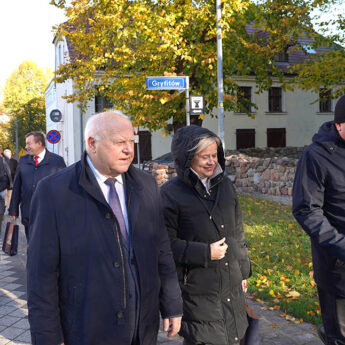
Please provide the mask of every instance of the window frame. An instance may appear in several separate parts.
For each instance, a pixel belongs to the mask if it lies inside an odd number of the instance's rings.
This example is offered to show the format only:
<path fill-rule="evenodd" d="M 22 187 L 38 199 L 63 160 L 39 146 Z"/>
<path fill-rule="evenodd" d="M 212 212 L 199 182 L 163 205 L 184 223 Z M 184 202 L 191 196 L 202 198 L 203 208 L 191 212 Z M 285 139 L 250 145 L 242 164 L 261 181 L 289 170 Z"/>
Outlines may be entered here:
<path fill-rule="evenodd" d="M 270 87 L 268 91 L 268 112 L 271 113 L 283 113 L 283 91 L 281 87 Z M 279 90 L 279 94 L 275 95 L 271 94 L 275 91 L 276 91 Z M 274 103 L 278 102 L 277 103 L 277 104 Z"/>

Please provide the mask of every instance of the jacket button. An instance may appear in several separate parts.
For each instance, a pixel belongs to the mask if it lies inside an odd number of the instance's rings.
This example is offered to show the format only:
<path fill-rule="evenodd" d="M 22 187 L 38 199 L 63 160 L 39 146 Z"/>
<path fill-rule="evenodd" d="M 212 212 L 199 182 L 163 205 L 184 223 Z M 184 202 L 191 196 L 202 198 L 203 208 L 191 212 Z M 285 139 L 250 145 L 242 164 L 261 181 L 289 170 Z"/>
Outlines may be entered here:
<path fill-rule="evenodd" d="M 120 264 L 117 260 L 116 262 L 115 260 L 114 265 L 115 268 L 119 268 L 120 266 Z"/>
<path fill-rule="evenodd" d="M 124 312 L 120 311 L 118 312 L 117 313 L 117 317 L 119 318 L 123 318 L 123 313 Z"/>
<path fill-rule="evenodd" d="M 111 219 L 111 214 L 110 213 L 106 213 L 105 218 L 107 219 Z"/>
<path fill-rule="evenodd" d="M 236 341 L 238 341 L 238 338 L 236 337 L 233 339 Z"/>
<path fill-rule="evenodd" d="M 228 266 L 228 262 L 225 262 L 225 266 Z"/>
<path fill-rule="evenodd" d="M 232 300 L 229 298 L 227 298 L 227 301 L 230 302 Z"/>
<path fill-rule="evenodd" d="M 224 228 L 224 225 L 222 223 L 221 228 Z"/>

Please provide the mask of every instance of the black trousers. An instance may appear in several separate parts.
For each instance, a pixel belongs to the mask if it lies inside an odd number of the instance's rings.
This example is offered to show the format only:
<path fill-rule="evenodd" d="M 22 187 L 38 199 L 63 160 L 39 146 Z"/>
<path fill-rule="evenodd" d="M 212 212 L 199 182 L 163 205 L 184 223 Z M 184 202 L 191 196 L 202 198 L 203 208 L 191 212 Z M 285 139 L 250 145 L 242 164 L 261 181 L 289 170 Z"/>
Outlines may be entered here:
<path fill-rule="evenodd" d="M 345 298 L 340 298 L 329 293 L 323 289 L 318 286 L 318 292 L 321 310 L 321 315 L 325 332 L 327 339 L 327 344 L 332 345 L 345 345 Z"/>
<path fill-rule="evenodd" d="M 29 226 L 25 226 L 24 224 L 25 233 L 27 241 L 28 243 L 29 239 L 29 233 L 28 228 L 29 230 Z"/>
<path fill-rule="evenodd" d="M 184 340 L 183 345 L 211 345 L 213 344 L 199 343 L 193 343 L 189 342 L 186 340 Z M 229 342 L 229 345 L 240 345 L 240 343 L 232 343 L 230 344 Z"/>

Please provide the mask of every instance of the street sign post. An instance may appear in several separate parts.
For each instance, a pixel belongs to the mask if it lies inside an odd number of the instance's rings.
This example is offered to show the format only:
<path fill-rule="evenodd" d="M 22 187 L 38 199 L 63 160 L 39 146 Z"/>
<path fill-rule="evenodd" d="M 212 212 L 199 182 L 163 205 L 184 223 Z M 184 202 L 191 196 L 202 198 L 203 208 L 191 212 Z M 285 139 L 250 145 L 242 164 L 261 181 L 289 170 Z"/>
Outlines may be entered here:
<path fill-rule="evenodd" d="M 156 77 L 146 77 L 146 89 L 151 90 L 183 90 L 187 88 L 187 80 L 185 79 L 189 78 L 185 76 L 177 77 L 179 76 L 174 77 L 158 76 Z"/>
<path fill-rule="evenodd" d="M 59 131 L 55 130 L 51 130 L 47 133 L 46 137 L 49 143 L 54 144 L 58 143 L 60 141 L 61 137 L 61 135 Z"/>
<path fill-rule="evenodd" d="M 200 115 L 204 113 L 204 100 L 203 96 L 190 96 L 191 108 L 191 115 Z"/>
<path fill-rule="evenodd" d="M 23 148 L 21 148 L 18 154 L 18 158 L 19 158 L 27 154 Z"/>
<path fill-rule="evenodd" d="M 50 117 L 53 122 L 60 122 L 62 118 L 62 114 L 60 110 L 56 109 L 55 109 L 50 112 Z"/>
<path fill-rule="evenodd" d="M 146 78 L 146 90 L 186 90 L 186 125 L 190 125 L 190 118 L 189 95 L 189 76 L 151 76 Z"/>

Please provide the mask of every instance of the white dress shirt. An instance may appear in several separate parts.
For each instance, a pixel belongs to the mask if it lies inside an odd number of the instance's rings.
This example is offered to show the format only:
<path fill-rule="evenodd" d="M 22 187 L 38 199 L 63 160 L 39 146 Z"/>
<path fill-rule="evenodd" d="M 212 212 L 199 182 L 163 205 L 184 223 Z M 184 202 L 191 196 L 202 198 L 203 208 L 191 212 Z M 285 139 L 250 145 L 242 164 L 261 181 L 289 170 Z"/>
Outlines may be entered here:
<path fill-rule="evenodd" d="M 115 184 L 116 191 L 120 200 L 121 208 L 125 223 L 127 232 L 128 234 L 129 230 L 128 215 L 127 211 L 125 193 L 123 179 L 121 174 L 114 178 L 118 181 Z M 109 188 L 109 186 L 105 184 L 105 182 L 108 178 L 100 173 L 94 166 L 91 161 L 91 160 L 87 154 L 87 162 L 89 165 L 97 181 L 106 201 L 109 203 L 109 196 L 108 198 L 110 186 Z"/>
<path fill-rule="evenodd" d="M 44 149 L 41 153 L 37 155 L 38 157 L 38 165 L 44 158 L 46 153 L 46 149 Z M 35 157 L 34 155 L 33 158 Z"/>

